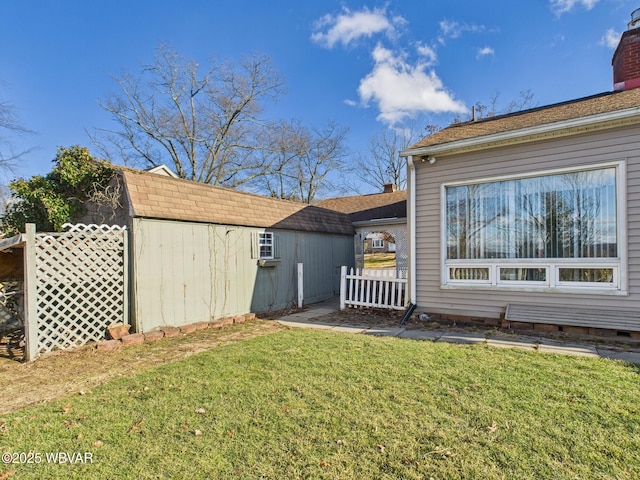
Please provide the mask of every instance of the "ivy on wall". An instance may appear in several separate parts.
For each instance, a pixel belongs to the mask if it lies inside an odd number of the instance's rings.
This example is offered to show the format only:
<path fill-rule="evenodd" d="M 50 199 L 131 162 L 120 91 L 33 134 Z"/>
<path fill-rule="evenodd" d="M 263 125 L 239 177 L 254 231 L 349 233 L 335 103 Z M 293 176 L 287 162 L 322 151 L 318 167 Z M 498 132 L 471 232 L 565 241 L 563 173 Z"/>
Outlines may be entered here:
<path fill-rule="evenodd" d="M 52 171 L 45 176 L 36 175 L 29 179 L 16 179 L 9 184 L 13 199 L 0 219 L 0 227 L 5 235 L 13 235 L 25 231 L 25 223 L 35 223 L 38 231 L 61 231 L 63 223 L 73 222 L 85 213 L 85 203 L 106 190 L 115 173 L 115 169 L 109 162 L 93 158 L 86 146 L 58 147 Z"/>

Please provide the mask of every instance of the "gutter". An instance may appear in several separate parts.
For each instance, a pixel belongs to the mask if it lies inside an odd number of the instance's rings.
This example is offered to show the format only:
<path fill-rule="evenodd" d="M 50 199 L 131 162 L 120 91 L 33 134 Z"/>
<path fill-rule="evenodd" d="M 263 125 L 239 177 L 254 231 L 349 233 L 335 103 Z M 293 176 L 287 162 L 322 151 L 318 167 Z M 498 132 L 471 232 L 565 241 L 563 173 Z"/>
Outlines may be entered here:
<path fill-rule="evenodd" d="M 410 156 L 420 156 L 466 152 L 542 139 L 576 134 L 591 130 L 603 129 L 635 124 L 640 122 L 640 106 L 629 109 L 599 114 L 567 120 L 515 130 L 480 136 L 425 147 L 411 148 L 400 152 L 400 156 L 410 158 Z"/>
<path fill-rule="evenodd" d="M 388 218 L 368 220 L 358 221 L 352 222 L 354 227 L 370 227 L 368 226 L 374 227 L 378 225 L 406 224 L 407 220 L 408 219 L 404 218 L 392 217 L 394 218 Z"/>

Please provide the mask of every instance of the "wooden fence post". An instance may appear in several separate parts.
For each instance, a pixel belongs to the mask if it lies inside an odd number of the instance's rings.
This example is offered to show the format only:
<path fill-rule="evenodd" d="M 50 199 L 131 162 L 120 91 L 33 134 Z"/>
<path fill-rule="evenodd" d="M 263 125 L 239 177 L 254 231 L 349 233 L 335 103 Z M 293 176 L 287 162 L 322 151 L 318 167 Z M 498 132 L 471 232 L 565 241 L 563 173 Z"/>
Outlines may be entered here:
<path fill-rule="evenodd" d="M 25 340 L 25 356 L 27 361 L 36 360 L 38 349 L 38 323 L 37 300 L 36 256 L 35 249 L 35 224 L 29 222 L 26 226 L 24 253 L 24 318 Z"/>

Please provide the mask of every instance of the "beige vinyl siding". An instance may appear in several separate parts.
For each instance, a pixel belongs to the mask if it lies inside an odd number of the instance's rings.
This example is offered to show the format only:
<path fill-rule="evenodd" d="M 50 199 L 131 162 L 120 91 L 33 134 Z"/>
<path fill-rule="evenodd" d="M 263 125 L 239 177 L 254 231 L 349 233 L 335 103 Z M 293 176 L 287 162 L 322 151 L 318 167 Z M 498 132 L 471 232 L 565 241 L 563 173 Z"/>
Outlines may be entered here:
<path fill-rule="evenodd" d="M 420 309 L 429 312 L 497 318 L 504 313 L 507 303 L 539 303 L 554 305 L 632 310 L 640 308 L 640 127 L 633 126 L 523 144 L 451 156 L 439 156 L 435 165 L 416 162 L 416 220 L 417 302 Z M 603 295 L 587 292 L 578 294 L 525 291 L 511 291 L 487 288 L 476 290 L 462 287 L 441 288 L 441 277 L 441 185 L 453 182 L 468 182 L 496 177 L 599 164 L 624 160 L 627 174 L 628 278 L 628 295 Z M 621 249 L 624 238 L 618 240 Z"/>
<path fill-rule="evenodd" d="M 340 264 L 352 266 L 354 261 L 353 236 L 270 229 L 278 239 L 280 258 L 273 267 L 260 267 L 251 250 L 252 236 L 266 229 L 187 222 L 134 218 L 131 225 L 133 270 L 131 279 L 133 323 L 138 331 L 147 331 L 164 326 L 175 326 L 252 312 L 275 310 L 291 307 L 297 296 L 297 263 L 304 263 L 305 304 L 321 301 L 337 293 Z"/>

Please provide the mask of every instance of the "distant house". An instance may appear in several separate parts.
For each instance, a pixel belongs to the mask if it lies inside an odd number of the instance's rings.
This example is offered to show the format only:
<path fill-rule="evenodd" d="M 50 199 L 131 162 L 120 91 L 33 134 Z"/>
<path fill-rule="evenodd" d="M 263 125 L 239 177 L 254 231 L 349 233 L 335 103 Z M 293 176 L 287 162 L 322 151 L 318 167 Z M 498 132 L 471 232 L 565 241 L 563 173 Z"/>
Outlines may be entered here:
<path fill-rule="evenodd" d="M 614 91 L 501 116 L 452 125 L 420 141 L 403 152 L 409 163 L 409 236 L 412 247 L 410 273 L 411 301 L 429 313 L 467 317 L 501 318 L 526 324 L 542 323 L 586 334 L 595 329 L 640 332 L 640 169 L 640 22 L 639 9 L 614 54 Z"/>
<path fill-rule="evenodd" d="M 362 268 L 364 264 L 364 253 L 380 251 L 391 251 L 395 247 L 396 255 L 396 269 L 405 271 L 407 267 L 408 252 L 406 219 L 407 205 L 406 207 L 407 195 L 406 191 L 397 191 L 395 185 L 386 184 L 383 193 L 332 198 L 319 201 L 316 206 L 347 214 L 352 222 L 356 232 L 355 242 L 356 264 Z"/>
<path fill-rule="evenodd" d="M 297 297 L 297 263 L 303 263 L 305 304 L 321 301 L 338 293 L 341 265 L 353 265 L 354 253 L 353 241 L 354 229 L 348 215 L 323 208 L 256 195 L 175 178 L 162 169 L 154 173 L 123 169 L 116 175 L 120 193 L 119 204 L 116 213 L 93 206 L 84 222 L 107 222 L 127 226 L 129 230 L 131 310 L 132 322 L 136 331 L 143 332 L 162 326 L 173 326 L 251 312 L 280 310 L 294 305 Z"/>
<path fill-rule="evenodd" d="M 379 232 L 374 232 L 367 234 L 364 240 L 364 254 L 379 253 L 393 253 L 396 251 L 395 238 L 391 234 Z"/>

